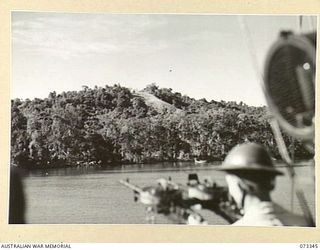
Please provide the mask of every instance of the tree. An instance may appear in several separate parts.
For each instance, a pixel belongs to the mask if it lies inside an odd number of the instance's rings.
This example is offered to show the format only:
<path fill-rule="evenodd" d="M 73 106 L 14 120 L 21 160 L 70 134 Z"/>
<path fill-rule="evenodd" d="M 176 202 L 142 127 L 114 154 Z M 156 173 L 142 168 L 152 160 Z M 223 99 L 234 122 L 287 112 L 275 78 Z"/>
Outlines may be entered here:
<path fill-rule="evenodd" d="M 144 98 L 128 89 L 117 84 L 112 86 L 97 87 L 90 89 L 87 85 L 81 91 L 69 91 L 58 94 L 54 92 L 50 93 L 48 98 L 31 100 L 27 99 L 23 101 L 18 99 L 12 100 L 11 117 L 11 163 L 24 167 L 62 167 L 68 165 L 73 166 L 77 163 L 93 163 L 102 166 L 115 163 L 128 163 L 164 161 L 190 160 L 194 157 L 202 156 L 210 160 L 223 160 L 227 153 L 234 145 L 247 141 L 259 142 L 269 148 L 275 158 L 279 156 L 268 120 L 268 115 L 266 107 L 251 107 L 242 102 L 208 101 L 204 99 L 197 100 L 173 91 L 171 88 L 160 88 L 155 84 L 148 85 L 143 91 L 149 92 L 169 104 L 166 111 L 157 111 L 156 107 L 147 104 Z M 295 142 L 293 148 L 297 158 L 313 157 L 304 150 L 301 142 Z M 291 138 L 285 136 L 286 144 L 291 145 Z M 176 106 L 170 110 L 170 105 Z"/>

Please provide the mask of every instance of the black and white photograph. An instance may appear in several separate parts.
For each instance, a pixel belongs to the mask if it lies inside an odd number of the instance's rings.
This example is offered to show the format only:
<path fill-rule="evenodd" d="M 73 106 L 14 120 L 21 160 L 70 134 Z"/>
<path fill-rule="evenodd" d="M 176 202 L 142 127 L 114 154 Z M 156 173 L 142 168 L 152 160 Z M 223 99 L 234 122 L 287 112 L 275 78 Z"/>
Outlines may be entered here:
<path fill-rule="evenodd" d="M 11 11 L 11 92 L 10 179 L 8 224 L 153 224 L 218 225 L 274 227 L 315 227 L 316 216 L 315 193 L 315 99 L 317 16 L 307 15 L 141 14 Z"/>

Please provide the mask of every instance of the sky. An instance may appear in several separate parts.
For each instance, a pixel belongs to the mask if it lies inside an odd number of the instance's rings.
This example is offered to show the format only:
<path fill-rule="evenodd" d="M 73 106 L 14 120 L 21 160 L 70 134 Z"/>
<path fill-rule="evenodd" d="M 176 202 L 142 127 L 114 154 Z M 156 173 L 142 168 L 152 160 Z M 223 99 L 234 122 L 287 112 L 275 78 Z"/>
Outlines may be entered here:
<path fill-rule="evenodd" d="M 161 87 L 165 87 L 197 99 L 205 98 L 209 100 L 242 101 L 250 105 L 257 106 L 266 105 L 257 74 L 261 73 L 268 50 L 277 38 L 280 30 L 292 30 L 297 32 L 299 28 L 297 16 L 258 16 L 212 15 L 152 14 L 116 14 L 25 12 L 12 12 L 12 73 L 11 98 L 43 98 L 53 91 L 59 92 L 71 90 L 81 90 L 83 85 L 91 87 L 118 84 L 130 88 L 140 90 L 149 84 L 154 83 Z M 302 31 L 309 31 L 316 26 L 316 17 L 303 17 Z M 252 53 L 259 66 L 259 72 L 254 71 Z M 246 25 L 248 32 L 241 28 L 241 22 Z"/>

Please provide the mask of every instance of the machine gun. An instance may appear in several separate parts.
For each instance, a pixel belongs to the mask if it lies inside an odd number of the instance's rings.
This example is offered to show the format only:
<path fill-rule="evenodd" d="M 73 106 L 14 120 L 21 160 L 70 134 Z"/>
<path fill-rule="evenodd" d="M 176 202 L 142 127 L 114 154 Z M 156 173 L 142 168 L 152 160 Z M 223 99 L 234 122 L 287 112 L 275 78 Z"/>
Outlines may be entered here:
<path fill-rule="evenodd" d="M 176 222 L 186 224 L 208 224 L 204 217 L 198 212 L 195 210 L 206 209 L 211 210 L 231 223 L 237 220 L 241 217 L 240 212 L 236 210 L 236 207 L 231 204 L 229 200 L 227 188 L 219 186 L 206 180 L 202 183 L 200 183 L 197 174 L 189 174 L 187 185 L 176 184 L 170 179 L 160 179 L 157 181 L 157 185 L 142 188 L 129 182 L 129 180 L 120 180 L 120 183 L 134 191 L 134 201 L 138 201 L 145 205 L 147 213 L 146 217 L 149 222 L 154 223 L 156 214 L 161 214 Z"/>

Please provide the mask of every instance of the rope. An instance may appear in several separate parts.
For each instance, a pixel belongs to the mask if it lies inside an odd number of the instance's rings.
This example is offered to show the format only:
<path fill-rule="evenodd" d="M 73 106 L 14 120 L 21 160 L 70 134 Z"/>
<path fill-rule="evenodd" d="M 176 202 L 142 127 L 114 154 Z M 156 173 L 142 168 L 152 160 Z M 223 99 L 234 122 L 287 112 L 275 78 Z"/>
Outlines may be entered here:
<path fill-rule="evenodd" d="M 254 44 L 251 37 L 249 29 L 245 21 L 243 16 L 238 16 L 238 20 L 240 25 L 240 28 L 244 42 L 247 48 L 250 55 L 253 68 L 256 75 L 257 79 L 259 79 L 259 82 L 264 93 L 265 93 L 264 80 L 263 74 L 260 71 L 259 65 L 256 54 Z"/>
<path fill-rule="evenodd" d="M 295 187 L 296 181 L 296 177 L 293 165 L 293 161 L 290 157 L 282 135 L 278 122 L 273 118 L 270 121 L 270 125 L 274 134 L 279 150 L 280 154 L 282 158 L 286 164 L 288 173 L 291 180 L 291 211 L 293 211 L 294 191 L 295 191 L 298 198 L 299 203 L 306 219 L 310 226 L 314 226 L 315 224 L 312 216 L 305 199 L 302 189 Z M 239 23 L 244 40 L 250 55 L 253 68 L 258 79 L 265 96 L 267 97 L 264 82 L 264 76 L 260 71 L 258 62 L 253 42 L 251 36 L 250 31 L 245 21 L 243 16 L 238 16 Z M 298 20 L 298 24 L 299 34 L 302 30 L 302 16 L 299 16 Z"/>
<path fill-rule="evenodd" d="M 238 18 L 243 37 L 251 58 L 253 68 L 265 95 L 266 97 L 266 92 L 264 83 L 264 79 L 263 75 L 260 71 L 257 58 L 255 51 L 253 42 L 251 36 L 250 31 L 245 21 L 243 16 L 238 16 Z M 281 155 L 283 159 L 287 165 L 288 172 L 290 177 L 293 178 L 294 174 L 293 163 L 290 157 L 283 139 L 278 123 L 275 119 L 271 119 L 270 122 L 271 127 L 274 133 L 277 144 Z"/>
<path fill-rule="evenodd" d="M 270 125 L 272 129 L 280 154 L 286 165 L 287 170 L 291 179 L 291 212 L 293 212 L 294 208 L 293 206 L 294 202 L 295 179 L 295 174 L 293 166 L 293 162 L 289 155 L 288 151 L 283 138 L 279 125 L 276 119 L 272 118 L 270 121 Z"/>
<path fill-rule="evenodd" d="M 301 15 L 297 17 L 297 33 L 300 34 L 302 33 L 302 30 L 303 16 Z"/>

